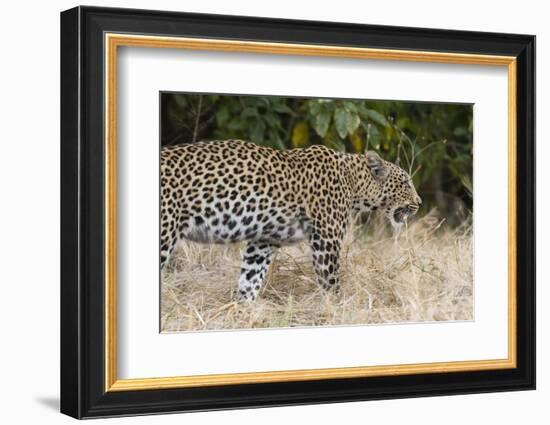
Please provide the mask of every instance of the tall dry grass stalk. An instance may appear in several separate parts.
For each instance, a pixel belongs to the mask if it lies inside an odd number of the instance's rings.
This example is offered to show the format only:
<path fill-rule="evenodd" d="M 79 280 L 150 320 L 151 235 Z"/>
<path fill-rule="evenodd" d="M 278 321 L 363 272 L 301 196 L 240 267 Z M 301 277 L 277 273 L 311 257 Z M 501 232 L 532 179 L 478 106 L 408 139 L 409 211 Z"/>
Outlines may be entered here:
<path fill-rule="evenodd" d="M 470 224 L 448 229 L 434 211 L 425 216 L 413 221 L 396 237 L 392 237 L 379 217 L 375 216 L 369 225 L 370 233 L 365 232 L 365 226 L 355 225 L 346 238 L 342 253 L 341 293 L 337 295 L 324 293 L 316 284 L 311 263 L 311 254 L 306 243 L 280 249 L 269 271 L 267 280 L 256 303 L 247 305 L 233 302 L 239 276 L 241 245 L 203 245 L 187 242 L 181 245 L 162 275 L 161 296 L 161 328 L 163 332 L 309 326 L 324 326 L 386 323 L 473 320 L 473 238 Z"/>

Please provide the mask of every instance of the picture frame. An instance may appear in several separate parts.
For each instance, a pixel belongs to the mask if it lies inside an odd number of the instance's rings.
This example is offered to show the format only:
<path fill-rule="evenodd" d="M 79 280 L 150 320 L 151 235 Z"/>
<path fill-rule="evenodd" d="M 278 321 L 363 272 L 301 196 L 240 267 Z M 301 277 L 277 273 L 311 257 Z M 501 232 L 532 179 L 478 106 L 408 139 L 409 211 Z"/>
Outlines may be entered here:
<path fill-rule="evenodd" d="M 306 404 L 535 389 L 535 37 L 528 35 L 490 33 L 197 14 L 81 6 L 61 12 L 61 412 L 76 418 L 82 418 Z M 118 109 L 116 94 L 118 85 L 117 54 L 120 48 L 132 46 L 153 49 L 178 49 L 307 57 L 354 58 L 361 60 L 395 61 L 404 67 L 412 63 L 482 65 L 502 67 L 507 70 L 508 122 L 508 180 L 493 183 L 507 188 L 508 245 L 507 330 L 508 357 L 499 359 L 467 360 L 358 367 L 339 367 L 161 377 L 151 376 L 121 380 L 117 374 L 118 359 L 117 292 L 117 208 L 117 120 L 121 113 Z"/>

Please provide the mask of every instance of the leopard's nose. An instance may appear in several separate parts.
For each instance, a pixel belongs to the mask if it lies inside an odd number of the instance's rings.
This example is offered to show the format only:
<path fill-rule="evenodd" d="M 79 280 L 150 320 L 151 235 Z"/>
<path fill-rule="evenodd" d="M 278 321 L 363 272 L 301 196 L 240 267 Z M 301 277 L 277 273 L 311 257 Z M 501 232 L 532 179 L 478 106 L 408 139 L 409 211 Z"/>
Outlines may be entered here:
<path fill-rule="evenodd" d="M 420 196 L 417 195 L 416 198 L 416 202 L 418 206 L 422 204 L 422 198 L 421 200 Z"/>

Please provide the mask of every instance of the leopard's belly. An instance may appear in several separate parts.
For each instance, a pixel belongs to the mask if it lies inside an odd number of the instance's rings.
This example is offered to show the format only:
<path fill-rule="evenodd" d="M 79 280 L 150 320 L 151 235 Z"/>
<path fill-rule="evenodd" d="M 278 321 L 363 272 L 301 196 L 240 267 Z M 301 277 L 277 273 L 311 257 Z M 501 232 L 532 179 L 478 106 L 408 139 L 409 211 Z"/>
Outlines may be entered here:
<path fill-rule="evenodd" d="M 238 216 L 232 215 L 230 210 L 215 213 L 206 217 L 205 213 L 197 213 L 183 221 L 180 226 L 180 238 L 202 243 L 232 243 L 246 241 L 260 241 L 280 246 L 297 243 L 308 237 L 310 225 L 308 219 L 300 216 L 286 217 L 276 213 L 271 215 L 267 213 L 245 214 Z"/>

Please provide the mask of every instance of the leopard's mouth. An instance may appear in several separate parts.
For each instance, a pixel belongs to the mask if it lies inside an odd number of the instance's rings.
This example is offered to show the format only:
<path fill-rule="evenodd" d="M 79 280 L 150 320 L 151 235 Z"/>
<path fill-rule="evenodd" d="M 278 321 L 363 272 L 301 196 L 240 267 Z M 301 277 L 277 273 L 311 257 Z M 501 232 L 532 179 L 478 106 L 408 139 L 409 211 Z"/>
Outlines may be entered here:
<path fill-rule="evenodd" d="M 418 205 L 406 205 L 408 206 L 398 207 L 393 213 L 393 217 L 395 222 L 398 223 L 404 223 L 408 217 L 415 214 L 418 210 Z"/>

